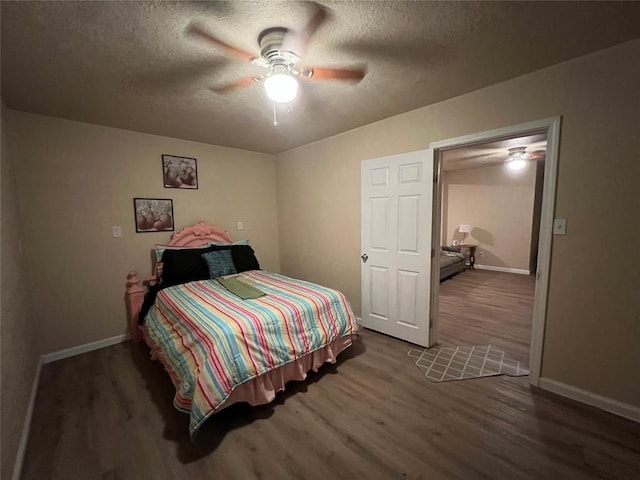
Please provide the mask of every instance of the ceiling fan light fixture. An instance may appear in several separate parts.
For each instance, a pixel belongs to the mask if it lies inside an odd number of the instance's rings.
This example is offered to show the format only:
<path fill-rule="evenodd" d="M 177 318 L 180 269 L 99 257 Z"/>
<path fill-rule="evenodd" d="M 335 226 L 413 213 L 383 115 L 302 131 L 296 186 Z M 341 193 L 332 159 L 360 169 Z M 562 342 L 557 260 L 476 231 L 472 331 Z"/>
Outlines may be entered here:
<path fill-rule="evenodd" d="M 273 102 L 280 103 L 288 103 L 292 101 L 296 98 L 298 90 L 298 81 L 291 75 L 284 73 L 276 73 L 267 77 L 264 83 L 266 94 Z"/>
<path fill-rule="evenodd" d="M 526 160 L 520 158 L 518 159 L 514 159 L 507 162 L 507 168 L 512 171 L 519 171 L 525 168 L 526 164 Z"/>
<path fill-rule="evenodd" d="M 526 166 L 526 162 L 528 155 L 526 152 L 526 147 L 516 147 L 508 149 L 509 154 L 506 165 L 508 169 L 515 172 L 524 169 Z"/>

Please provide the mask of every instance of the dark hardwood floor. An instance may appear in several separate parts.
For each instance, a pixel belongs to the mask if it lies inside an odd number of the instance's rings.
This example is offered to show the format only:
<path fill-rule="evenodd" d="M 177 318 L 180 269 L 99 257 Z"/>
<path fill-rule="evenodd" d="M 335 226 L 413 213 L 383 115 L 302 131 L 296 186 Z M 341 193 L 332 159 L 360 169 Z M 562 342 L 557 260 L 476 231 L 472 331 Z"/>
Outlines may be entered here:
<path fill-rule="evenodd" d="M 490 344 L 505 352 L 509 358 L 519 361 L 527 369 L 529 362 L 535 281 L 534 275 L 523 275 L 483 270 L 467 270 L 440 284 L 440 317 L 438 342 L 442 345 L 483 345 Z"/>
<path fill-rule="evenodd" d="M 327 365 L 303 382 L 291 382 L 271 405 L 253 407 L 237 404 L 210 418 L 195 442 L 188 440 L 188 417 L 172 408 L 173 386 L 160 364 L 149 360 L 145 345 L 128 342 L 43 366 L 23 473 L 23 480 L 204 479 L 392 479 L 640 479 L 640 424 L 530 388 L 527 377 L 502 376 L 445 383 L 430 383 L 406 355 L 412 345 L 365 330 L 354 346 L 341 354 L 336 365 Z"/>

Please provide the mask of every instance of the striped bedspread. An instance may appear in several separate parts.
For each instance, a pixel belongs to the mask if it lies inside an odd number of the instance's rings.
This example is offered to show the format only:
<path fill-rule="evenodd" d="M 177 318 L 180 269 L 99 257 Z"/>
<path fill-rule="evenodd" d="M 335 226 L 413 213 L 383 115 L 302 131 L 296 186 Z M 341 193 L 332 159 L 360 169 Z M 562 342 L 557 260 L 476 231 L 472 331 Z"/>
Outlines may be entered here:
<path fill-rule="evenodd" d="M 325 287 L 264 271 L 249 271 L 238 275 L 241 279 L 266 293 L 262 298 L 243 300 L 228 291 L 215 280 L 198 281 L 166 288 L 158 293 L 156 300 L 145 319 L 147 342 L 164 363 L 176 388 L 174 404 L 177 409 L 190 414 L 190 432 L 193 437 L 207 418 L 220 408 L 235 387 L 262 374 L 286 364 L 327 345 L 339 337 L 355 334 L 357 329 L 354 315 L 343 293 Z"/>

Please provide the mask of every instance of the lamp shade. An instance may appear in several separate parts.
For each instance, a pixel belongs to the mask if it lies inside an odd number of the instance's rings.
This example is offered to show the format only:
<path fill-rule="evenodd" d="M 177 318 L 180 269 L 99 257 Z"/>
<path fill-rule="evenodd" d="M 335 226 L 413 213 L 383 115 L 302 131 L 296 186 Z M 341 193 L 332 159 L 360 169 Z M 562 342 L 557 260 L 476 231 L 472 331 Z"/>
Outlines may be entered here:
<path fill-rule="evenodd" d="M 519 171 L 525 168 L 526 166 L 526 160 L 522 159 L 515 159 L 507 162 L 507 168 L 512 171 Z"/>
<path fill-rule="evenodd" d="M 461 224 L 459 227 L 459 232 L 462 233 L 470 233 L 472 229 L 472 226 L 468 224 Z"/>
<path fill-rule="evenodd" d="M 287 74 L 278 73 L 270 76 L 266 79 L 264 85 L 267 95 L 272 101 L 280 103 L 287 103 L 292 101 L 296 97 L 298 89 L 298 81 L 293 77 Z"/>

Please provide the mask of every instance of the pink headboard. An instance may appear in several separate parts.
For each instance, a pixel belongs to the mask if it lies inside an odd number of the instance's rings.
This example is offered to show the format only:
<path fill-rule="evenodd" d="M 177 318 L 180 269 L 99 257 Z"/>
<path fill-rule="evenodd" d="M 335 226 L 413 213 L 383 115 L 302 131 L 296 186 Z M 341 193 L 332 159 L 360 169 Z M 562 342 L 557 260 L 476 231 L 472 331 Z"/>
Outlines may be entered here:
<path fill-rule="evenodd" d="M 211 242 L 234 242 L 227 231 L 219 227 L 201 221 L 193 225 L 183 228 L 182 230 L 173 234 L 170 241 L 165 245 L 175 247 L 194 247 L 205 246 Z M 153 276 L 145 280 L 150 283 L 154 283 L 160 280 L 161 270 L 161 264 L 156 262 L 156 257 L 152 254 L 153 264 Z"/>
<path fill-rule="evenodd" d="M 230 243 L 234 241 L 226 230 L 201 221 L 193 225 L 186 227 L 179 231 L 173 234 L 170 240 L 166 245 L 177 247 L 193 247 L 204 246 L 211 242 L 221 242 Z M 125 296 L 125 300 L 127 309 L 127 313 L 132 339 L 138 341 L 142 339 L 142 333 L 138 327 L 137 318 L 144 298 L 145 290 L 141 285 L 135 270 L 131 270 L 127 276 L 127 286 Z M 156 275 L 146 280 L 151 284 L 156 281 Z"/>
<path fill-rule="evenodd" d="M 201 221 L 191 226 L 186 227 L 172 235 L 171 239 L 167 245 L 172 246 L 202 246 L 212 242 L 226 242 L 231 243 L 233 240 L 227 231 L 220 228 Z"/>

